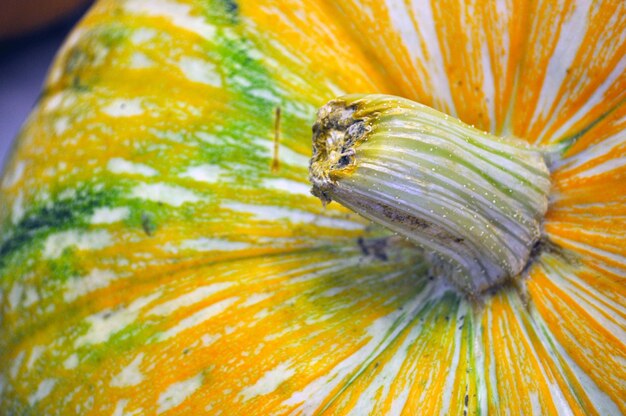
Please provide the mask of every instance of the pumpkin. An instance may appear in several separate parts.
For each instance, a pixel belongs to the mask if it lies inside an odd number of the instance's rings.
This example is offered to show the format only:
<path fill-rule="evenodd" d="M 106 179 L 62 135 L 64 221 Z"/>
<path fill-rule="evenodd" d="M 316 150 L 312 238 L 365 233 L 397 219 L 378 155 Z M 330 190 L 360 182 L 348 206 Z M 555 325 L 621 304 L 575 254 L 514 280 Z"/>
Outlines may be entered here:
<path fill-rule="evenodd" d="M 626 414 L 626 139 L 626 3 L 619 1 L 526 2 L 454 1 L 408 2 L 380 1 L 100 0 L 69 37 L 54 62 L 37 105 L 20 134 L 4 172 L 0 192 L 0 357 L 0 406 L 3 414 L 518 414 Z M 460 289 L 443 278 L 421 250 L 335 201 L 325 206 L 310 193 L 311 128 L 318 107 L 349 92 L 391 94 L 422 103 L 498 137 L 516 137 L 549 154 L 550 184 L 540 230 L 545 242 L 513 283 L 491 286 L 480 293 Z"/>

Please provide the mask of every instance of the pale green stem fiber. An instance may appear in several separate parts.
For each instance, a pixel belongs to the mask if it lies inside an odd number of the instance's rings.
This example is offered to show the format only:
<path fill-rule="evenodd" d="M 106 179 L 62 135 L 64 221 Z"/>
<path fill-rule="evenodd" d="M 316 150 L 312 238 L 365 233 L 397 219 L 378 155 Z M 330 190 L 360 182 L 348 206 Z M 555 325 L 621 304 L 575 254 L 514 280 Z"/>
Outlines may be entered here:
<path fill-rule="evenodd" d="M 382 95 L 351 95 L 334 100 L 320 109 L 313 130 L 313 155 L 310 168 L 310 179 L 313 185 L 312 193 L 326 203 L 333 200 L 409 239 L 426 249 L 433 261 L 449 265 L 447 275 L 450 281 L 467 293 L 479 293 L 521 273 L 527 264 L 533 247 L 541 235 L 541 223 L 547 208 L 547 199 L 550 188 L 549 172 L 541 152 L 516 139 L 500 138 L 476 129 L 436 110 L 402 98 Z"/>

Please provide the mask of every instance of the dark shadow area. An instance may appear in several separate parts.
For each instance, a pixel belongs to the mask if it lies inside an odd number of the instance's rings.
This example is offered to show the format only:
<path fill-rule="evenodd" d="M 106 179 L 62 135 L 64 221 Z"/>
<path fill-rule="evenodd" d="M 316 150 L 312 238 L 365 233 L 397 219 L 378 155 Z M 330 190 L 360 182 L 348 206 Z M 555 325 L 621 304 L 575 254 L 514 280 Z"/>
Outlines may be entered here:
<path fill-rule="evenodd" d="M 56 53 L 68 33 L 88 8 L 84 6 L 70 17 L 47 28 L 19 38 L 0 40 L 0 172 L 1 172 L 14 139 L 36 101 L 49 68 Z"/>

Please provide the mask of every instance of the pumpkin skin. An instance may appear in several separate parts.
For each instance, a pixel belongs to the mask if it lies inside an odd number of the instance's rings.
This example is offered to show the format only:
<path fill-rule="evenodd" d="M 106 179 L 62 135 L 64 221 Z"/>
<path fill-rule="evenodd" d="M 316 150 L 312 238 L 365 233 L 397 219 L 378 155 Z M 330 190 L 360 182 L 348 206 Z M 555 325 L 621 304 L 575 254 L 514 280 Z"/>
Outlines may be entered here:
<path fill-rule="evenodd" d="M 0 406 L 5 414 L 352 414 L 626 413 L 626 287 L 626 176 L 624 131 L 626 124 L 626 6 L 622 1 L 557 3 L 433 1 L 410 5 L 369 1 L 271 1 L 267 2 L 106 0 L 98 2 L 69 38 L 53 66 L 39 102 L 20 135 L 4 175 L 0 196 L 1 241 Z M 501 288 L 478 303 L 470 302 L 428 271 L 408 249 L 388 249 L 386 261 L 366 253 L 358 244 L 387 234 L 336 203 L 325 207 L 308 194 L 307 171 L 311 142 L 310 128 L 317 108 L 336 96 L 355 91 L 401 95 L 433 107 L 494 134 L 515 136 L 563 151 L 552 167 L 553 192 L 543 231 L 568 254 L 543 251 L 525 278 L 526 297 L 514 288 Z M 281 107 L 280 168 L 271 171 L 276 108 Z"/>

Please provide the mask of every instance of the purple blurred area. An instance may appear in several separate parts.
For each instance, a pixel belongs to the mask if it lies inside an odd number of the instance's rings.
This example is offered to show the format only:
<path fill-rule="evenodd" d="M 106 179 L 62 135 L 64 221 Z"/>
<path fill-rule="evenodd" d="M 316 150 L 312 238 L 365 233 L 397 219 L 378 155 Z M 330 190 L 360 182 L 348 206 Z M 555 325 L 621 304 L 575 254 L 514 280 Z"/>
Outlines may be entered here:
<path fill-rule="evenodd" d="M 23 38 L 0 42 L 0 173 L 2 171 L 13 141 L 36 102 L 49 67 L 57 51 L 60 47 L 64 39 L 85 10 L 83 9 L 71 18 L 51 28 Z"/>

